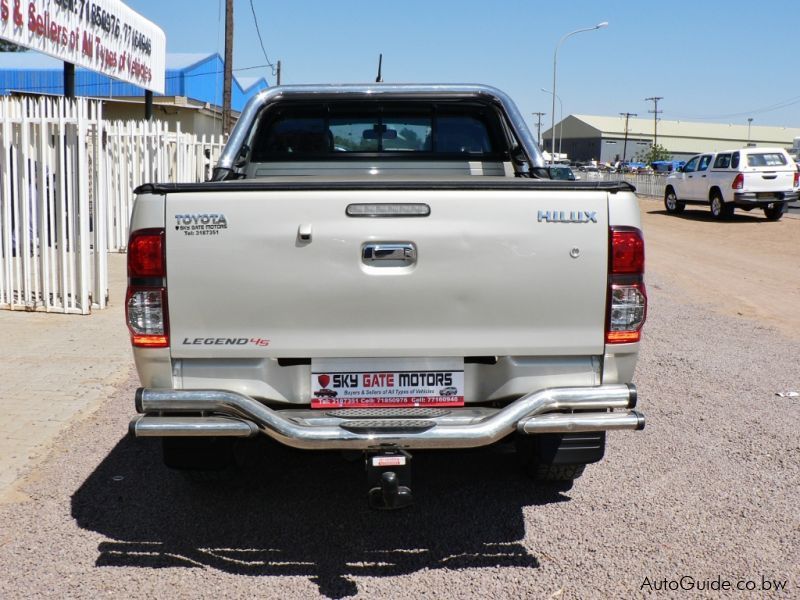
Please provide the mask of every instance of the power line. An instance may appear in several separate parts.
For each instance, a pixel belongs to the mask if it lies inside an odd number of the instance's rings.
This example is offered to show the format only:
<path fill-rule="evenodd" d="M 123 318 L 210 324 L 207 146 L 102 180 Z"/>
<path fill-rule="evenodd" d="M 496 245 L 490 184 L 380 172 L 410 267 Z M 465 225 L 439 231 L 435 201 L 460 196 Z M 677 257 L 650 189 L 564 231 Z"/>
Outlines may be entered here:
<path fill-rule="evenodd" d="M 778 103 L 755 109 L 741 112 L 717 115 L 694 115 L 676 114 L 677 117 L 689 119 L 724 119 L 740 117 L 756 114 L 765 113 L 795 105 L 800 103 L 800 96 L 796 96 L 782 101 Z"/>
<path fill-rule="evenodd" d="M 253 2 L 253 0 L 249 1 L 254 20 L 255 27 L 262 51 L 266 60 L 268 64 L 272 70 L 272 75 L 275 75 L 276 73 L 275 67 L 270 60 L 265 49 L 259 26 L 258 21 Z"/>

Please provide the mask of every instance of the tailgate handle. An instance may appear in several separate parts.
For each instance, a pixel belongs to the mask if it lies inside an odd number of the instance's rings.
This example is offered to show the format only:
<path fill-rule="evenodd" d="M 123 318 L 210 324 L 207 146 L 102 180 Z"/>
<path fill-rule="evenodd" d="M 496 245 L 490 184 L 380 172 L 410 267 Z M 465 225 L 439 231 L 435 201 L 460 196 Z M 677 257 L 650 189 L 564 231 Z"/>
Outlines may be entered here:
<path fill-rule="evenodd" d="M 378 267 L 401 267 L 413 265 L 416 262 L 417 256 L 416 246 L 412 243 L 368 243 L 363 245 L 362 250 L 362 262 L 368 265 Z"/>
<path fill-rule="evenodd" d="M 772 180 L 777 178 L 777 174 L 772 174 L 774 175 L 762 175 L 762 178 L 766 180 Z"/>

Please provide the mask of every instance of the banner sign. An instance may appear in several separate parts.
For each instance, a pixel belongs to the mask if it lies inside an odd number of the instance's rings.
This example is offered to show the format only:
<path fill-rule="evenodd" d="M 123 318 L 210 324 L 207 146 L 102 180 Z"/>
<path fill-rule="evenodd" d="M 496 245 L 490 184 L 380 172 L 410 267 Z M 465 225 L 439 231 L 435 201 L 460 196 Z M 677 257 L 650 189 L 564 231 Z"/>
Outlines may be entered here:
<path fill-rule="evenodd" d="M 165 91 L 166 40 L 164 32 L 157 26 L 117 0 L 0 0 L 0 38 L 90 70 L 95 71 L 161 94 Z"/>
<path fill-rule="evenodd" d="M 319 409 L 350 408 L 442 407 L 463 406 L 465 401 L 464 359 L 459 357 L 398 357 L 386 358 L 373 357 L 369 358 L 311 358 L 310 387 L 311 407 Z"/>
<path fill-rule="evenodd" d="M 334 372 L 311 372 L 311 407 L 316 408 L 436 407 L 464 406 L 464 371 L 460 371 L 432 371 L 410 372 L 406 371 Z"/>

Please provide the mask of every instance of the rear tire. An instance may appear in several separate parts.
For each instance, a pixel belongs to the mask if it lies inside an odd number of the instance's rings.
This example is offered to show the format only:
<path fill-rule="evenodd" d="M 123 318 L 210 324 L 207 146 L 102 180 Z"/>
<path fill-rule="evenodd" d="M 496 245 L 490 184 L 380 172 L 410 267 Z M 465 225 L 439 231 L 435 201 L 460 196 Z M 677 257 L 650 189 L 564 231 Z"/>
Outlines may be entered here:
<path fill-rule="evenodd" d="M 764 207 L 764 212 L 767 219 L 771 221 L 776 221 L 781 219 L 786 210 L 787 206 L 787 202 L 775 202 L 772 208 L 768 207 Z"/>
<path fill-rule="evenodd" d="M 733 216 L 734 206 L 728 203 L 725 203 L 720 193 L 718 192 L 714 192 L 711 197 L 709 203 L 712 216 L 716 219 L 719 220 L 727 219 Z"/>
<path fill-rule="evenodd" d="M 683 212 L 686 206 L 685 202 L 679 201 L 673 189 L 669 187 L 665 193 L 664 203 L 666 211 L 670 214 L 679 214 Z"/>

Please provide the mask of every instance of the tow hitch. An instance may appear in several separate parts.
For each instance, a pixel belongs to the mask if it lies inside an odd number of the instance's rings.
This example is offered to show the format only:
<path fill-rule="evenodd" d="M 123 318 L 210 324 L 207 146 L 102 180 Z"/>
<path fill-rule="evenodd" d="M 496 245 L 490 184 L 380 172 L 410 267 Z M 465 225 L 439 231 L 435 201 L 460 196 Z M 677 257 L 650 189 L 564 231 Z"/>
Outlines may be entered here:
<path fill-rule="evenodd" d="M 387 510 L 401 509 L 411 505 L 413 501 L 412 493 L 410 488 L 411 482 L 411 454 L 400 449 L 377 452 L 366 452 L 366 467 L 369 489 L 368 496 L 369 506 L 374 509 Z"/>

